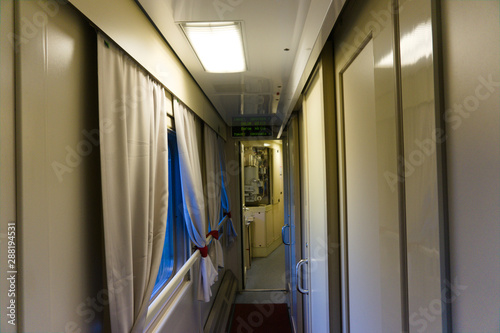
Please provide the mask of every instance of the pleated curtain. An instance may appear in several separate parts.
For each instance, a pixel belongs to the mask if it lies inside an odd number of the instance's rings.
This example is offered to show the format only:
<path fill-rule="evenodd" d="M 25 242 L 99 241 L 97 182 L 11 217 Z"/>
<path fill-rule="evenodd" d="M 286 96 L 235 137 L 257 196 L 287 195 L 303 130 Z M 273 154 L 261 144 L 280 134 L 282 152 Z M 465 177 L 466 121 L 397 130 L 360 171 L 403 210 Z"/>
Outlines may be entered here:
<path fill-rule="evenodd" d="M 157 275 L 161 259 L 165 236 L 168 198 L 168 159 L 166 106 L 168 102 L 165 90 L 158 84 L 127 55 L 99 34 L 98 39 L 98 74 L 100 133 L 103 213 L 106 269 L 112 333 L 143 332 L 150 299 Z"/>
<path fill-rule="evenodd" d="M 207 302 L 210 300 L 211 292 L 210 288 L 216 279 L 218 274 L 209 256 L 206 239 L 207 229 L 207 219 L 205 209 L 205 202 L 199 157 L 195 119 L 195 115 L 176 99 L 174 99 L 174 115 L 179 158 L 181 185 L 183 195 L 184 215 L 186 225 L 191 241 L 199 248 L 202 255 L 200 262 L 200 273 L 198 291 L 198 299 Z"/>
<path fill-rule="evenodd" d="M 207 182 L 207 200 L 209 216 L 209 221 L 212 231 L 216 231 L 220 220 L 221 206 L 221 197 L 222 179 L 220 163 L 220 159 L 219 146 L 216 132 L 207 126 L 205 124 L 204 129 L 205 161 Z M 221 243 L 218 239 L 214 238 L 209 250 L 210 255 L 214 262 L 219 267 L 224 267 L 224 261 Z"/>
<path fill-rule="evenodd" d="M 218 139 L 219 153 L 221 173 L 222 185 L 224 191 L 221 192 L 222 207 L 228 217 L 226 224 L 226 235 L 228 242 L 229 246 L 233 244 L 237 236 L 231 216 L 231 207 L 229 187 L 229 176 L 227 172 L 226 163 L 225 142 L 220 136 Z"/>

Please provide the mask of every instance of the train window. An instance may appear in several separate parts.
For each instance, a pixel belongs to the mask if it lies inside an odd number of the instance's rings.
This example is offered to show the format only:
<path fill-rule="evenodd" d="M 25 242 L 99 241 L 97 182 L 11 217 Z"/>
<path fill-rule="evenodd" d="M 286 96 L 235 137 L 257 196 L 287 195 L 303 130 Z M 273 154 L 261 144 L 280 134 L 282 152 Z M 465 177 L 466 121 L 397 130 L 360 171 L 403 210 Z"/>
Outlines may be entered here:
<path fill-rule="evenodd" d="M 163 251 L 160 265 L 157 277 L 151 298 L 154 299 L 161 291 L 180 268 L 186 261 L 189 255 L 189 241 L 183 215 L 183 206 L 180 179 L 180 175 L 179 160 L 175 133 L 169 130 L 168 137 L 168 182 L 169 180 L 168 211 L 167 224 Z"/>

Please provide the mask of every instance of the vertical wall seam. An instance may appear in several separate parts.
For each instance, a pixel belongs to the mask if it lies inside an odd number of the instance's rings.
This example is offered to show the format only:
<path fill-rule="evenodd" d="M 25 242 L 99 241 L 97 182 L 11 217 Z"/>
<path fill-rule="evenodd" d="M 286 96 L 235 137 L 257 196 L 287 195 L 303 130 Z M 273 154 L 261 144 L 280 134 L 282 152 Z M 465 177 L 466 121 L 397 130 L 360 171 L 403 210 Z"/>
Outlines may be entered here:
<path fill-rule="evenodd" d="M 436 146 L 437 168 L 438 209 L 439 211 L 439 241 L 440 255 L 441 289 L 442 320 L 443 332 L 453 333 L 452 320 L 452 305 L 450 301 L 451 292 L 450 288 L 451 282 L 450 252 L 449 235 L 449 222 L 447 184 L 447 163 L 446 140 L 437 140 Z M 436 131 L 440 131 L 441 137 L 447 138 L 446 124 L 444 120 L 445 107 L 444 102 L 443 62 L 442 39 L 441 1 L 431 1 L 432 28 L 433 46 L 434 89 L 435 101 L 435 121 Z"/>
<path fill-rule="evenodd" d="M 339 164 L 342 163 L 342 176 L 339 171 L 339 176 L 342 180 L 341 189 L 343 195 L 342 208 L 344 215 L 341 224 L 343 227 L 343 233 L 341 233 L 341 242 L 344 241 L 343 261 L 344 265 L 343 266 L 344 270 L 343 274 L 344 284 L 344 303 L 343 301 L 344 308 L 343 310 L 344 316 L 341 317 L 344 319 L 343 328 L 344 333 L 350 333 L 349 291 L 349 281 L 348 258 L 347 215 L 347 203 L 346 198 L 347 194 L 346 175 L 346 164 L 345 153 L 346 149 L 345 140 L 345 124 L 344 109 L 345 107 L 343 93 L 344 89 L 343 78 L 343 72 L 340 72 L 339 79 L 339 92 L 340 90 L 339 99 L 340 106 L 339 115 L 339 135 L 342 139 L 339 145 L 341 151 L 342 159 Z"/>
<path fill-rule="evenodd" d="M 409 332 L 409 303 L 408 280 L 407 236 L 406 206 L 405 167 L 404 131 L 402 93 L 402 86 L 400 37 L 399 14 L 399 0 L 393 0 L 392 6 L 393 6 L 394 44 L 394 64 L 396 100 L 396 117 L 397 139 L 397 152 L 399 164 L 397 164 L 398 184 L 399 220 L 400 248 L 401 286 L 401 326 L 402 332 Z"/>

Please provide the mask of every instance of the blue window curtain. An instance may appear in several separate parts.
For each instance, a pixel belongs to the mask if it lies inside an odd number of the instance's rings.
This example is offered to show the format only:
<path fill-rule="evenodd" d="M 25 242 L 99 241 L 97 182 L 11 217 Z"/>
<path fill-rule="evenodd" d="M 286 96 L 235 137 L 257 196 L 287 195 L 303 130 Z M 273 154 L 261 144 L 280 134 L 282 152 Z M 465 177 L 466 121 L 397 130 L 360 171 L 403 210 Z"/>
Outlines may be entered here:
<path fill-rule="evenodd" d="M 214 131 L 205 124 L 204 129 L 205 161 L 207 184 L 207 198 L 210 228 L 216 232 L 220 219 L 221 203 L 221 190 L 222 184 L 220 162 L 220 154 L 216 131 Z M 218 239 L 214 238 L 209 250 L 210 256 L 215 264 L 219 267 L 224 267 L 224 261 L 221 243 Z"/>
<path fill-rule="evenodd" d="M 191 240 L 200 250 L 202 257 L 200 261 L 200 272 L 198 288 L 198 299 L 206 302 L 210 301 L 211 293 L 211 287 L 217 278 L 218 274 L 208 254 L 208 250 L 206 240 L 206 236 L 208 227 L 205 209 L 205 202 L 197 142 L 197 137 L 195 121 L 195 115 L 176 99 L 174 99 L 174 115 L 177 138 L 182 191 L 183 195 L 184 217 L 187 229 Z"/>
<path fill-rule="evenodd" d="M 225 142 L 220 136 L 218 139 L 219 152 L 221 175 L 221 179 L 222 183 L 221 190 L 221 198 L 222 208 L 224 212 L 228 217 L 228 221 L 226 223 L 226 233 L 228 247 L 232 245 L 236 239 L 237 235 L 231 216 L 231 208 L 229 186 L 229 180 L 227 171 L 226 167 L 226 163 Z"/>

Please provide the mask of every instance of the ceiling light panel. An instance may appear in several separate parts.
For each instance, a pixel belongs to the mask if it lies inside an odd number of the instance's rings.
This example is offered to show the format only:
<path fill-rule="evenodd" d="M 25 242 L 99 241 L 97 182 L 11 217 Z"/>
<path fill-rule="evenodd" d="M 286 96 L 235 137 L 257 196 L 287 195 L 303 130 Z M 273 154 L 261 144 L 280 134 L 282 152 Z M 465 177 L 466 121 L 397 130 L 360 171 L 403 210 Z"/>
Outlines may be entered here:
<path fill-rule="evenodd" d="M 243 39 L 242 26 L 241 22 L 185 22 L 180 25 L 206 72 L 217 73 L 231 73 L 242 72 L 247 70 Z"/>

